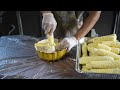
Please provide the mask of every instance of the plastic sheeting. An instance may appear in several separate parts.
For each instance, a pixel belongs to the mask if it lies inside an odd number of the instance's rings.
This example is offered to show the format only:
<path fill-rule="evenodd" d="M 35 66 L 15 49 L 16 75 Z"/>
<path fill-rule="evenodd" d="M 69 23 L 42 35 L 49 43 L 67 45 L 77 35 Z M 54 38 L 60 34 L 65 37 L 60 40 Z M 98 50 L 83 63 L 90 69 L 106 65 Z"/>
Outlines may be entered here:
<path fill-rule="evenodd" d="M 21 36 L 17 35 L 19 36 L 4 36 L 0 38 L 0 76 L 1 74 L 0 78 L 3 79 L 17 79 L 15 78 L 24 79 L 59 79 L 63 78 L 67 79 L 72 78 L 81 78 L 77 72 L 75 70 L 75 64 L 74 60 L 67 56 L 65 57 L 61 60 L 54 62 L 48 62 L 40 59 L 36 53 L 35 51 L 34 44 L 36 42 L 41 40 L 36 38 L 28 36 Z"/>
<path fill-rule="evenodd" d="M 120 78 L 120 76 L 118 75 L 104 76 L 104 74 L 89 74 L 79 73 L 75 71 L 75 60 L 74 62 L 76 55 L 76 48 L 72 48 L 74 49 L 68 53 L 64 58 L 58 61 L 52 62 L 48 62 L 40 59 L 36 53 L 35 51 L 34 44 L 36 42 L 42 39 L 35 38 L 30 36 L 24 36 L 16 35 L 14 36 L 6 36 L 0 37 L 0 78 L 3 79 L 92 79 L 101 78 L 99 79 L 106 78 Z"/>

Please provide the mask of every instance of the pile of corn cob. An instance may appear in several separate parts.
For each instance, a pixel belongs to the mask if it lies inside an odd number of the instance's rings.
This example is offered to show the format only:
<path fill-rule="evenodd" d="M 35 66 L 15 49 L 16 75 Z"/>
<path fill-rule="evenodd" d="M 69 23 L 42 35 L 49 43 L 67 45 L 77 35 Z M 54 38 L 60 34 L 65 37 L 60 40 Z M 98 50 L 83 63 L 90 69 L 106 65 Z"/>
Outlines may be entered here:
<path fill-rule="evenodd" d="M 82 45 L 82 57 L 80 59 L 80 65 L 82 65 L 82 69 L 81 70 L 85 72 L 100 73 L 118 74 L 120 74 L 120 54 L 119 56 L 120 52 L 120 43 L 117 39 L 117 38 L 116 34 L 112 34 L 110 35 L 103 36 L 99 37 L 96 37 L 91 39 L 87 42 L 83 42 Z"/>

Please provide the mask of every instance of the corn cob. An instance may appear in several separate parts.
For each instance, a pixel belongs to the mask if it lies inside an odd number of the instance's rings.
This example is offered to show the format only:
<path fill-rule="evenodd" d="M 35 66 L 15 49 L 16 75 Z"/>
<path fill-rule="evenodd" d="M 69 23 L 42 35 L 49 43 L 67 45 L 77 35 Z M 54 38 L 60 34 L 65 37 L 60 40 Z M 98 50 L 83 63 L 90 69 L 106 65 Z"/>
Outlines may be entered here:
<path fill-rule="evenodd" d="M 84 42 L 82 44 L 82 56 L 88 56 L 87 53 L 87 44 L 88 43 Z"/>
<path fill-rule="evenodd" d="M 103 44 L 98 44 L 98 47 L 97 48 L 106 50 L 111 51 L 111 48 L 110 47 Z"/>
<path fill-rule="evenodd" d="M 120 48 L 120 42 L 116 41 L 105 41 L 101 43 L 105 45 L 112 47 L 119 48 Z"/>
<path fill-rule="evenodd" d="M 103 41 L 102 44 L 112 47 L 111 46 L 112 43 L 116 43 L 116 41 Z"/>
<path fill-rule="evenodd" d="M 82 71 L 87 72 L 91 73 L 89 72 L 93 73 L 97 73 L 106 74 L 104 73 L 109 74 L 120 74 L 120 69 L 119 68 L 109 69 L 91 69 L 89 70 L 85 68 L 83 68 Z"/>
<path fill-rule="evenodd" d="M 94 53 L 98 55 L 99 56 L 110 56 L 114 58 L 116 60 L 120 60 L 120 56 L 112 52 L 102 49 L 93 48 L 89 48 L 89 51 L 92 53 Z"/>
<path fill-rule="evenodd" d="M 120 42 L 114 42 L 116 43 L 111 43 L 111 47 L 120 48 Z"/>
<path fill-rule="evenodd" d="M 111 52 L 118 54 L 120 53 L 120 48 L 117 48 L 111 47 Z"/>
<path fill-rule="evenodd" d="M 86 68 L 86 64 L 84 64 L 83 63 L 82 68 Z"/>
<path fill-rule="evenodd" d="M 97 54 L 93 53 L 92 54 L 90 51 L 89 56 L 99 56 Z"/>
<path fill-rule="evenodd" d="M 95 38 L 89 40 L 88 42 L 91 42 L 96 43 L 94 42 L 98 43 L 101 43 L 103 41 L 116 41 L 117 37 L 116 34 L 111 34 L 113 35 L 108 35 L 99 37 L 95 37 Z"/>
<path fill-rule="evenodd" d="M 111 51 L 111 47 L 108 46 L 103 44 L 95 43 L 90 43 L 90 45 L 89 43 L 87 47 L 89 48 L 90 47 L 94 48 L 103 49 L 110 51 Z"/>
<path fill-rule="evenodd" d="M 109 56 L 89 56 L 85 57 L 81 57 L 80 60 L 80 64 L 86 64 L 92 61 L 105 61 L 103 60 L 108 61 L 108 60 L 113 61 L 114 59 L 114 58 Z"/>
<path fill-rule="evenodd" d="M 99 43 L 91 43 L 86 46 L 88 47 L 92 47 L 97 48 L 98 44 Z"/>
<path fill-rule="evenodd" d="M 85 67 L 84 66 L 81 70 L 85 72 L 90 71 Z"/>
<path fill-rule="evenodd" d="M 120 60 L 116 60 L 112 61 L 91 61 L 91 62 L 86 64 L 86 68 L 89 69 L 107 69 L 116 68 L 120 68 Z"/>

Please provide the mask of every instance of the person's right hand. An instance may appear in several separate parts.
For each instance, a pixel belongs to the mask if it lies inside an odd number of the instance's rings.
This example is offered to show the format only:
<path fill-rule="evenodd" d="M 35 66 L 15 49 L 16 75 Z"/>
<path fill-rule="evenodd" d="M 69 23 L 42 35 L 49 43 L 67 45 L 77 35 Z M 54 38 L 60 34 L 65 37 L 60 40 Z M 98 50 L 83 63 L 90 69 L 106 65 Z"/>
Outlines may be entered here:
<path fill-rule="evenodd" d="M 45 34 L 50 34 L 54 32 L 56 28 L 57 24 L 56 20 L 55 19 L 53 14 L 51 13 L 44 13 L 43 16 L 42 23 L 42 27 L 45 31 Z"/>

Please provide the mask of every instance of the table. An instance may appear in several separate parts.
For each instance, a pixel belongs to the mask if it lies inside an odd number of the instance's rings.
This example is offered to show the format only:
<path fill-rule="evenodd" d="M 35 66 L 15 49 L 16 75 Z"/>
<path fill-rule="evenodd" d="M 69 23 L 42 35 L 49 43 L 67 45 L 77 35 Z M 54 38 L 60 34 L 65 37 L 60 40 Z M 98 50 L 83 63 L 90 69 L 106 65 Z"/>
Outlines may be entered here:
<path fill-rule="evenodd" d="M 51 62 L 51 63 L 40 59 L 35 51 L 34 44 L 36 42 L 42 39 L 43 38 L 35 38 L 30 36 L 14 35 L 12 36 L 6 36 L 0 37 L 0 78 L 3 79 L 94 79 L 98 78 L 102 79 L 111 78 L 120 78 L 120 76 L 118 75 L 106 76 L 102 75 L 90 74 L 78 73 L 75 69 L 75 59 L 76 51 L 74 47 L 73 50 L 62 59 L 58 61 L 54 62 Z"/>
<path fill-rule="evenodd" d="M 40 59 L 36 53 L 34 47 L 34 43 L 41 39 L 39 39 L 29 36 L 15 35 L 13 36 L 4 36 L 0 38 L 0 76 L 2 79 L 11 78 L 29 79 L 63 79 L 63 78 L 67 79 L 78 78 L 82 78 L 75 70 L 75 64 L 74 59 L 69 59 L 71 58 L 66 57 L 61 60 L 54 62 L 51 63 Z"/>

